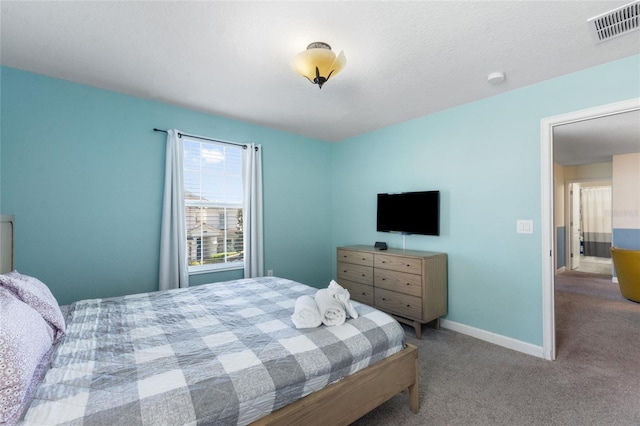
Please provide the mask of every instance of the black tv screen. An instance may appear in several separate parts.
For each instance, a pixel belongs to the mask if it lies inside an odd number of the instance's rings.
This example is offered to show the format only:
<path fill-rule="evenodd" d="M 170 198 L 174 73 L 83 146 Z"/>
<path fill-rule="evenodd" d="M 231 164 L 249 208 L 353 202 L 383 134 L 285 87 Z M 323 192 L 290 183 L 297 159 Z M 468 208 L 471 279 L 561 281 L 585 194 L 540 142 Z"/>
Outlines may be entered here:
<path fill-rule="evenodd" d="M 419 192 L 389 193 L 382 193 L 377 195 L 377 232 L 394 232 L 406 234 L 439 235 L 439 191 L 423 191 Z"/>

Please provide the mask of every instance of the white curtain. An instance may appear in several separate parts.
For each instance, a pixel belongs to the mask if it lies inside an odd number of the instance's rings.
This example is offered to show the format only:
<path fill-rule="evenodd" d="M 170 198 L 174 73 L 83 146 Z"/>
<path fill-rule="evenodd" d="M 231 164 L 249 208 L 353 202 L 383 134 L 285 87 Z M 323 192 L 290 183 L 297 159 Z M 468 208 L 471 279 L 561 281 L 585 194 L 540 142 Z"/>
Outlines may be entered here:
<path fill-rule="evenodd" d="M 261 145 L 248 144 L 243 151 L 243 175 L 244 197 L 243 211 L 244 251 L 244 278 L 260 277 L 264 275 L 263 230 L 262 201 L 262 164 Z"/>
<path fill-rule="evenodd" d="M 582 200 L 581 200 L 583 212 L 582 217 L 583 224 L 584 252 L 585 256 L 610 257 L 610 251 L 612 231 L 612 198 L 610 186 L 595 186 L 593 187 L 582 187 L 581 192 Z"/>
<path fill-rule="evenodd" d="M 183 144 L 177 130 L 173 129 L 168 130 L 166 146 L 165 180 L 164 189 L 160 250 L 159 285 L 159 290 L 188 287 L 188 267 L 186 253 L 186 232 L 183 175 Z"/>

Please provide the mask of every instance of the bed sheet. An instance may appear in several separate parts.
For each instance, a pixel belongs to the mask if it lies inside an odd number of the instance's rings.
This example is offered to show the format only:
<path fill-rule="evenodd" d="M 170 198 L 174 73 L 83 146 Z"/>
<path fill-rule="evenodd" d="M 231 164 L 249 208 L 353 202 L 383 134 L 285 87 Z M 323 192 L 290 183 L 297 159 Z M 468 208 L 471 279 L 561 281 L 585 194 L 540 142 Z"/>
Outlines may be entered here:
<path fill-rule="evenodd" d="M 24 418 L 24 424 L 115 424 L 138 425 L 176 424 L 247 424 L 403 349 L 405 342 L 402 327 L 390 316 L 366 305 L 355 303 L 360 318 L 347 320 L 342 326 L 295 330 L 290 318 L 296 300 L 301 294 L 313 295 L 317 289 L 289 280 L 272 277 L 265 277 L 210 284 L 188 288 L 105 299 L 95 299 L 77 302 L 70 307 L 67 334 L 56 348 L 51 364 Z"/>

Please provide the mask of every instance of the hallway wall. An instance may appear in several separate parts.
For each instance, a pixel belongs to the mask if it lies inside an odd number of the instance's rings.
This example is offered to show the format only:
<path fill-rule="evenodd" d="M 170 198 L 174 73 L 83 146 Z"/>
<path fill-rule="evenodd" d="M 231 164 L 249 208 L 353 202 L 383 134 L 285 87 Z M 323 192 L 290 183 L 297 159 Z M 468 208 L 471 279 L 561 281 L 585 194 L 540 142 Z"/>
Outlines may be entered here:
<path fill-rule="evenodd" d="M 613 244 L 617 247 L 629 249 L 640 249 L 640 153 L 632 153 L 634 154 L 617 155 L 613 157 L 613 209 L 612 213 L 613 227 Z"/>

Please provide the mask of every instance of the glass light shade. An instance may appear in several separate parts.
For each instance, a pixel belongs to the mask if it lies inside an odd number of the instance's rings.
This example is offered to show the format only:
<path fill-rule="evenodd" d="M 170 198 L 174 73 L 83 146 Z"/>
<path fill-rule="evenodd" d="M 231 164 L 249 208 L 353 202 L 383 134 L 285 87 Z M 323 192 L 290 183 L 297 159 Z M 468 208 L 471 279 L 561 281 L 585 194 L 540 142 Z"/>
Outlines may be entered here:
<path fill-rule="evenodd" d="M 346 58 L 342 50 L 336 58 L 335 53 L 328 48 L 308 48 L 308 49 L 296 55 L 291 64 L 292 68 L 299 74 L 305 77 L 313 83 L 317 84 L 321 87 L 329 78 L 335 76 L 343 69 L 346 64 Z"/>

